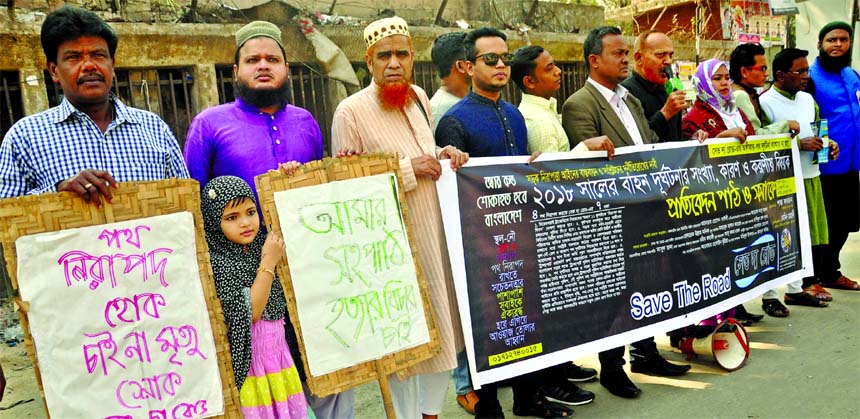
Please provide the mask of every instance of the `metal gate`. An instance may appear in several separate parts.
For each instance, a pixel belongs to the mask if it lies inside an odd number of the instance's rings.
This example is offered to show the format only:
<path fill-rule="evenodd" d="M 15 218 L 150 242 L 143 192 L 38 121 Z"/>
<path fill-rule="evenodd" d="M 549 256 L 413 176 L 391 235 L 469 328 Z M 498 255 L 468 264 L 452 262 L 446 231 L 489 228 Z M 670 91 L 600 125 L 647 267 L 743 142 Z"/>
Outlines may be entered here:
<path fill-rule="evenodd" d="M 290 104 L 303 108 L 311 113 L 320 127 L 323 138 L 323 148 L 325 156 L 329 154 L 331 141 L 331 126 L 333 114 L 337 104 L 332 104 L 326 93 L 330 80 L 322 74 L 316 64 L 290 63 L 290 81 L 289 100 Z M 222 104 L 234 101 L 235 97 L 232 65 L 216 66 L 219 101 Z"/>
<path fill-rule="evenodd" d="M 9 128 L 19 119 L 23 117 L 23 107 L 20 83 L 18 71 L 0 71 L 0 138 L 4 137 Z"/>
<path fill-rule="evenodd" d="M 13 124 L 24 115 L 20 84 L 19 71 L 0 71 L 0 138 L 4 138 L 6 133 Z M 11 286 L 11 281 L 8 274 L 2 248 L 0 248 L 0 298 L 11 297 L 13 294 Z"/>

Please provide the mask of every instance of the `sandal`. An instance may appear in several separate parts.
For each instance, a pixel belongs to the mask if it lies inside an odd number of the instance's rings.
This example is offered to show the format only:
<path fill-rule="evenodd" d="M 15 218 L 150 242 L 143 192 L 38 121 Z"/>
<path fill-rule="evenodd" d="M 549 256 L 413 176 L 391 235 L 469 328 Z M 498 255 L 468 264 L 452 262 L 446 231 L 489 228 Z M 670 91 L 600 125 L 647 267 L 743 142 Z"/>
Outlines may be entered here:
<path fill-rule="evenodd" d="M 788 317 L 790 313 L 788 309 L 777 299 L 762 299 L 762 308 L 764 312 L 770 316 L 775 317 Z"/>
<path fill-rule="evenodd" d="M 837 289 L 846 290 L 851 290 L 855 291 L 860 290 L 860 284 L 842 275 L 837 279 L 835 281 L 826 283 L 828 287 Z"/>
<path fill-rule="evenodd" d="M 832 294 L 830 293 L 823 287 L 817 283 L 804 288 L 803 289 L 804 292 L 817 298 L 822 301 L 828 302 L 832 301 Z"/>
<path fill-rule="evenodd" d="M 559 418 L 570 417 L 574 414 L 573 410 L 561 404 L 557 403 L 551 402 L 544 397 L 538 394 L 533 394 L 528 400 L 526 405 L 519 404 L 515 401 L 513 408 L 513 413 L 518 416 L 532 416 L 542 418 Z"/>
<path fill-rule="evenodd" d="M 786 304 L 793 305 L 799 305 L 813 307 L 827 307 L 828 303 L 819 299 L 814 296 L 804 292 L 798 293 L 786 293 L 784 296 L 784 300 Z"/>
<path fill-rule="evenodd" d="M 469 392 L 465 394 L 457 394 L 457 403 L 467 412 L 474 415 L 475 413 L 475 405 L 478 404 L 478 396 L 475 392 L 475 390 L 469 390 Z"/>
<path fill-rule="evenodd" d="M 456 399 L 458 404 L 467 412 L 474 415 L 475 413 L 475 407 L 479 401 L 478 397 L 474 390 L 470 390 L 469 392 L 463 395 L 457 395 Z"/>

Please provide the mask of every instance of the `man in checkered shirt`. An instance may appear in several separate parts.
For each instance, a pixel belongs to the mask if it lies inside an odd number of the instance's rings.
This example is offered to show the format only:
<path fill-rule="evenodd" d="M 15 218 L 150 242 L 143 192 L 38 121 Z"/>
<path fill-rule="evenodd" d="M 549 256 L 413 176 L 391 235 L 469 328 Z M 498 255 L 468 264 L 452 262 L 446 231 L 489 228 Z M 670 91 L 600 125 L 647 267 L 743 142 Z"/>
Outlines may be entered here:
<path fill-rule="evenodd" d="M 116 32 L 93 12 L 65 5 L 47 16 L 41 28 L 41 43 L 52 79 L 61 86 L 65 97 L 60 105 L 22 119 L 11 127 L 0 146 L 0 198 L 59 191 L 70 191 L 99 207 L 103 201 L 111 202 L 111 189 L 117 187 L 117 182 L 189 177 L 176 140 L 168 126 L 154 113 L 126 107 L 111 91 L 114 74 L 114 56 L 118 41 Z"/>

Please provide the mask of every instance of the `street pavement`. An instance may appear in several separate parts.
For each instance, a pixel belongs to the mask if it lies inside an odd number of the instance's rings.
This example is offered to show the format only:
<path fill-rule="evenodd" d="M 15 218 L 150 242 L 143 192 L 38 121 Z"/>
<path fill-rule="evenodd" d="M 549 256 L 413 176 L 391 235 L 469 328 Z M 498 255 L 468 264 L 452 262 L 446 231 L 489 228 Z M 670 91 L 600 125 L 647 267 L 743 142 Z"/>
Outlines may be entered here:
<path fill-rule="evenodd" d="M 597 394 L 595 401 L 587 405 L 574 407 L 575 417 L 672 418 L 860 418 L 860 292 L 831 290 L 834 301 L 826 308 L 787 306 L 792 314 L 786 318 L 767 317 L 761 322 L 747 329 L 750 335 L 751 353 L 747 364 L 739 370 L 727 373 L 710 360 L 701 358 L 691 360 L 692 370 L 683 377 L 667 378 L 628 373 L 630 377 L 643 391 L 639 399 L 629 400 L 613 396 L 597 382 L 585 383 L 582 387 Z M 356 389 L 356 418 L 384 418 L 384 413 L 376 382 L 366 384 Z M 860 281 L 860 232 L 850 236 L 841 256 L 844 275 Z M 456 404 L 452 383 L 441 418 L 467 418 L 472 417 Z M 672 362 L 687 362 L 682 354 L 670 347 L 666 336 L 657 336 L 658 350 Z M 510 388 L 499 389 L 499 398 L 507 417 L 516 417 L 512 412 L 512 397 Z M 596 355 L 577 360 L 578 364 L 599 369 L 599 363 Z M 749 311 L 762 314 L 760 298 L 744 304 Z"/>

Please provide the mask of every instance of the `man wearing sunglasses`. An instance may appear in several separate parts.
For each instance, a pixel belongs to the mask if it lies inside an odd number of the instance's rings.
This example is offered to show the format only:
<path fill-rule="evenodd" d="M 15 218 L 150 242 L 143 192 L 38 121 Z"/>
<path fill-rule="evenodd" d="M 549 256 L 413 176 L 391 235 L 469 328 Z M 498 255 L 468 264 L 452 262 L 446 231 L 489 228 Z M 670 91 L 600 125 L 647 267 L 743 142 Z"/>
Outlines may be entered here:
<path fill-rule="evenodd" d="M 732 96 L 738 107 L 747 117 L 752 124 L 757 135 L 764 135 L 790 132 L 795 135 L 799 130 L 798 122 L 792 120 L 770 121 L 762 111 L 759 101 L 759 93 L 757 89 L 761 89 L 765 84 L 769 75 L 765 51 L 761 45 L 752 43 L 740 45 L 733 50 L 730 57 L 730 76 L 733 82 L 732 89 Z"/>
<path fill-rule="evenodd" d="M 810 80 L 807 56 L 809 51 L 786 47 L 773 58 L 774 86 L 760 95 L 761 111 L 772 120 L 791 118 L 795 119 L 801 124 L 798 144 L 800 151 L 800 165 L 802 170 L 809 223 L 809 234 L 813 264 L 813 276 L 786 284 L 786 291 L 783 298 L 786 304 L 816 307 L 827 307 L 833 296 L 820 285 L 823 251 L 829 240 L 827 225 L 827 216 L 821 190 L 820 166 L 815 159 L 815 154 L 824 147 L 828 147 L 831 160 L 839 157 L 838 144 L 834 141 L 825 144 L 813 130 L 811 124 L 819 120 L 819 108 L 812 96 L 804 91 Z M 779 298 L 775 289 L 765 293 L 763 298 Z"/>
<path fill-rule="evenodd" d="M 464 42 L 467 72 L 472 80 L 472 90 L 443 116 L 436 130 L 436 144 L 442 147 L 451 145 L 469 153 L 470 157 L 490 157 L 527 155 L 528 136 L 524 118 L 514 105 L 501 99 L 501 93 L 510 79 L 513 56 L 508 49 L 505 34 L 497 29 L 485 27 L 474 30 L 466 35 Z M 553 372 L 545 370 L 521 375 L 510 380 L 514 396 L 513 413 L 518 416 L 557 417 L 570 417 L 574 412 L 562 404 L 549 401 L 544 394 L 548 390 L 544 384 Z M 474 408 L 476 418 L 498 418 L 504 416 L 497 394 L 497 384 L 485 384 L 481 389 L 475 391 L 479 400 Z M 562 377 L 552 383 L 552 394 L 555 399 L 563 399 L 566 404 L 577 405 L 591 402 L 594 398 L 593 393 L 585 391 L 566 381 L 561 374 L 555 373 L 554 378 Z"/>
<path fill-rule="evenodd" d="M 439 146 L 451 145 L 468 153 L 472 157 L 514 156 L 527 154 L 527 133 L 524 119 L 515 106 L 501 99 L 501 93 L 509 81 L 511 71 L 510 66 L 513 57 L 509 52 L 506 42 L 506 34 L 493 28 L 486 27 L 473 30 L 464 39 L 467 73 L 472 79 L 472 90 L 443 116 L 436 129 L 436 141 Z"/>

